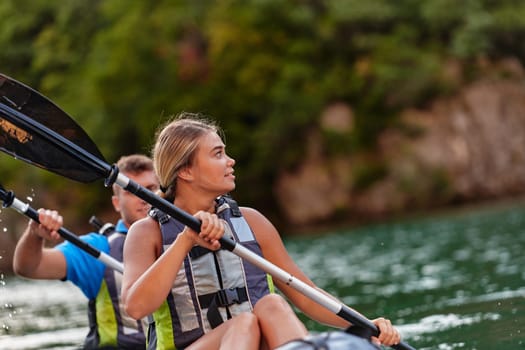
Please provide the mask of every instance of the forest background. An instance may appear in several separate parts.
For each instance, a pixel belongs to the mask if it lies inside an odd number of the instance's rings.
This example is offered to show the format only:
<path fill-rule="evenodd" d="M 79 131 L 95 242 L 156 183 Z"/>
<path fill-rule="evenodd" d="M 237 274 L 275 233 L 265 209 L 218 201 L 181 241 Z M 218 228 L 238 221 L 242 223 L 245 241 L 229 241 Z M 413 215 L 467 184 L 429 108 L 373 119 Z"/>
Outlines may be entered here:
<path fill-rule="evenodd" d="M 236 161 L 237 189 L 232 195 L 243 205 L 254 206 L 274 220 L 284 234 L 321 225 L 384 219 L 394 215 L 469 202 L 512 197 L 525 193 L 525 20 L 525 3 L 517 0 L 425 0 L 366 0 L 265 0 L 225 1 L 7 0 L 0 2 L 0 72 L 35 88 L 60 106 L 89 134 L 110 164 L 126 153 L 149 153 L 156 129 L 180 111 L 198 112 L 216 119 L 225 131 L 228 152 Z M 105 220 L 117 219 L 110 206 L 110 191 L 101 184 L 79 184 L 5 156 L 0 156 L 1 184 L 36 207 L 54 207 L 64 214 L 66 227 L 82 233 L 90 230 L 87 220 L 93 213 Z M 0 239 L 4 261 L 9 261 L 12 248 L 26 221 L 4 209 L 1 218 L 5 232 Z"/>

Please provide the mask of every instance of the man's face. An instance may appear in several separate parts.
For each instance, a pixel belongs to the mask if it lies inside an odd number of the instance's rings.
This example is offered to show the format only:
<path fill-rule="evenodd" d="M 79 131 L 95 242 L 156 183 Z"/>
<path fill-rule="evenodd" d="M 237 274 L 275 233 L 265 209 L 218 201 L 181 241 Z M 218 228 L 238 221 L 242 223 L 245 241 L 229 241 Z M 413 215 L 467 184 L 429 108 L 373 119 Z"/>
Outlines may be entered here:
<path fill-rule="evenodd" d="M 133 194 L 119 187 L 117 194 L 113 195 L 112 200 L 113 205 L 116 211 L 120 213 L 122 219 L 126 225 L 128 227 L 136 221 L 143 218 L 147 215 L 150 206 L 147 202 Z M 158 181 L 155 175 L 154 171 L 145 171 L 138 174 L 133 174 L 129 173 L 125 174 L 128 178 L 145 188 L 153 192 L 157 191 L 159 187 Z"/>

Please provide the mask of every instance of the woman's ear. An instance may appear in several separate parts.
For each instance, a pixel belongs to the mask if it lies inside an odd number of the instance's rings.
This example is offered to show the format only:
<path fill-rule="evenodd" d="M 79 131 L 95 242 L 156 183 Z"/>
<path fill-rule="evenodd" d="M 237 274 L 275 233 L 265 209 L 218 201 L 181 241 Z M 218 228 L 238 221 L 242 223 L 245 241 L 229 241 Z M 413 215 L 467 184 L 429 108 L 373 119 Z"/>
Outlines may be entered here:
<path fill-rule="evenodd" d="M 185 181 L 190 181 L 194 178 L 193 177 L 192 171 L 190 166 L 185 166 L 179 170 L 177 174 L 177 177 Z"/>

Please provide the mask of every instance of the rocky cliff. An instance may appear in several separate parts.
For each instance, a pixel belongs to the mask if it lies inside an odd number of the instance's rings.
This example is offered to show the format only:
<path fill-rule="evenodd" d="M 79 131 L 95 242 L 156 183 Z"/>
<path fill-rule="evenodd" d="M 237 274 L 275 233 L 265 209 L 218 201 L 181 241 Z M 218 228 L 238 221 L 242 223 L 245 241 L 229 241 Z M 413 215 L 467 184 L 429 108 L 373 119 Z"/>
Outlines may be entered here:
<path fill-rule="evenodd" d="M 326 157 L 326 145 L 321 132 L 324 127 L 336 132 L 347 132 L 351 130 L 353 117 L 351 107 L 340 103 L 329 107 L 320 118 L 320 130 L 312 130 L 303 163 L 295 170 L 281 173 L 274 189 L 284 214 L 290 222 L 299 226 L 345 216 L 378 217 L 415 209 L 431 208 L 452 203 L 508 196 L 525 193 L 525 88 L 522 69 L 511 79 L 486 79 L 469 84 L 452 97 L 441 98 L 425 109 L 410 109 L 401 113 L 398 125 L 382 132 L 377 141 L 377 148 L 371 151 L 345 154 L 344 150 L 335 156 Z"/>

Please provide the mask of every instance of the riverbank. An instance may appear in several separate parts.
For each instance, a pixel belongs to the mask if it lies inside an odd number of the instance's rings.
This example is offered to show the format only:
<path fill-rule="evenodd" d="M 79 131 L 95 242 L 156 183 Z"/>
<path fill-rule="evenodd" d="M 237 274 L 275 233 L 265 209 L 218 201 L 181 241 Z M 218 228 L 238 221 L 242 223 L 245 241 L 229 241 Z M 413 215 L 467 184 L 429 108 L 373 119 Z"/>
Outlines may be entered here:
<path fill-rule="evenodd" d="M 474 202 L 466 202 L 439 206 L 429 209 L 423 209 L 393 213 L 386 215 L 366 217 L 353 216 L 351 215 L 327 222 L 323 222 L 315 224 L 288 226 L 280 230 L 283 235 L 292 237 L 303 236 L 314 236 L 321 235 L 325 232 L 337 230 L 353 229 L 376 224 L 382 224 L 386 225 L 401 221 L 416 220 L 423 217 L 436 217 L 452 215 L 459 215 L 474 211 L 497 210 L 502 210 L 518 206 L 525 205 L 525 194 L 493 199 L 487 199 Z"/>

